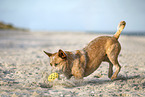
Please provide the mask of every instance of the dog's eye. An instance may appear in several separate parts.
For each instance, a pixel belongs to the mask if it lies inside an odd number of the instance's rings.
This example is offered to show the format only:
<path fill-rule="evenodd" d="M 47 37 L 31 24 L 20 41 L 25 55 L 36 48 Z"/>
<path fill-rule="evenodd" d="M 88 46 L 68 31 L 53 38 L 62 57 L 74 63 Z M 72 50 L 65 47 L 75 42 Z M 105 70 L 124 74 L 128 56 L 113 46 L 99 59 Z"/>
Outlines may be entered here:
<path fill-rule="evenodd" d="M 59 64 L 55 63 L 55 67 L 56 66 Z"/>
<path fill-rule="evenodd" d="M 51 62 L 50 65 L 52 66 Z"/>

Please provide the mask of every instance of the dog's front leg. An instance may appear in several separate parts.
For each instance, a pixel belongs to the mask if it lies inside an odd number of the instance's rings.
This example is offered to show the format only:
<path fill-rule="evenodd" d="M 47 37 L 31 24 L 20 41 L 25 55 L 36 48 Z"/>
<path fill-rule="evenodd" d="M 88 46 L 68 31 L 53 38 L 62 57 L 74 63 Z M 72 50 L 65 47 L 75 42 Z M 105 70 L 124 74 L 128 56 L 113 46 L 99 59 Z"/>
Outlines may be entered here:
<path fill-rule="evenodd" d="M 83 79 L 84 75 L 84 69 L 81 67 L 77 66 L 73 66 L 72 70 L 72 74 L 75 78 L 76 79 Z"/>
<path fill-rule="evenodd" d="M 84 72 L 81 70 L 74 69 L 76 70 L 72 72 L 72 73 L 76 80 L 77 79 L 83 79 L 84 75 Z"/>

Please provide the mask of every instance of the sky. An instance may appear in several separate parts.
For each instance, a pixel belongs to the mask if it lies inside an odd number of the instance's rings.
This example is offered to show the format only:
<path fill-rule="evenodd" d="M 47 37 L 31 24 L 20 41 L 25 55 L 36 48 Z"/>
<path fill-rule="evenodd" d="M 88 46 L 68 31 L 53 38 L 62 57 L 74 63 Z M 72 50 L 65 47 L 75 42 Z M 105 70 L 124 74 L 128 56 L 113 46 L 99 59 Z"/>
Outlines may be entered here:
<path fill-rule="evenodd" d="M 52 31 L 103 31 L 107 32 L 112 31 L 116 31 L 118 23 L 123 20 L 127 22 L 127 24 L 125 30 L 127 32 L 145 32 L 145 0 L 0 0 L 0 21 L 7 23 L 13 24 L 13 25 L 18 27 L 27 28 L 31 30 Z"/>

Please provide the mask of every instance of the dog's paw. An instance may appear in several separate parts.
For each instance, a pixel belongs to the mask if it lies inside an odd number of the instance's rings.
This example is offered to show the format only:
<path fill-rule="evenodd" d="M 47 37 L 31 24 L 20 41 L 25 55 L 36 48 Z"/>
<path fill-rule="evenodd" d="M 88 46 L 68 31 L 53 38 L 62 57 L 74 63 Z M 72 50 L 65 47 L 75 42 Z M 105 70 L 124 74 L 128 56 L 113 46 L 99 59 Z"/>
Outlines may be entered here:
<path fill-rule="evenodd" d="M 112 80 L 116 79 L 118 77 L 116 76 L 112 76 L 111 79 Z"/>
<path fill-rule="evenodd" d="M 112 76 L 113 75 L 108 75 L 108 78 L 111 78 Z"/>

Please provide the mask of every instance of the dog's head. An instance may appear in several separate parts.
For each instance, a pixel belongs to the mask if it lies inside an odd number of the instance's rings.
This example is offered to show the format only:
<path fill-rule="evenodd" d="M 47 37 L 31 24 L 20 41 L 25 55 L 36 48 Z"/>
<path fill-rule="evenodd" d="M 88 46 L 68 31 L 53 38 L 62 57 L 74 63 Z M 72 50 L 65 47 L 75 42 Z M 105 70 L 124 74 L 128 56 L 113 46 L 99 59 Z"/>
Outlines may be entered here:
<path fill-rule="evenodd" d="M 68 70 L 68 66 L 67 55 L 64 51 L 60 49 L 57 53 L 51 54 L 53 53 L 49 53 L 44 51 L 45 54 L 49 56 L 50 60 L 50 64 L 53 68 L 52 72 L 53 70 L 53 72 L 64 73 Z"/>

